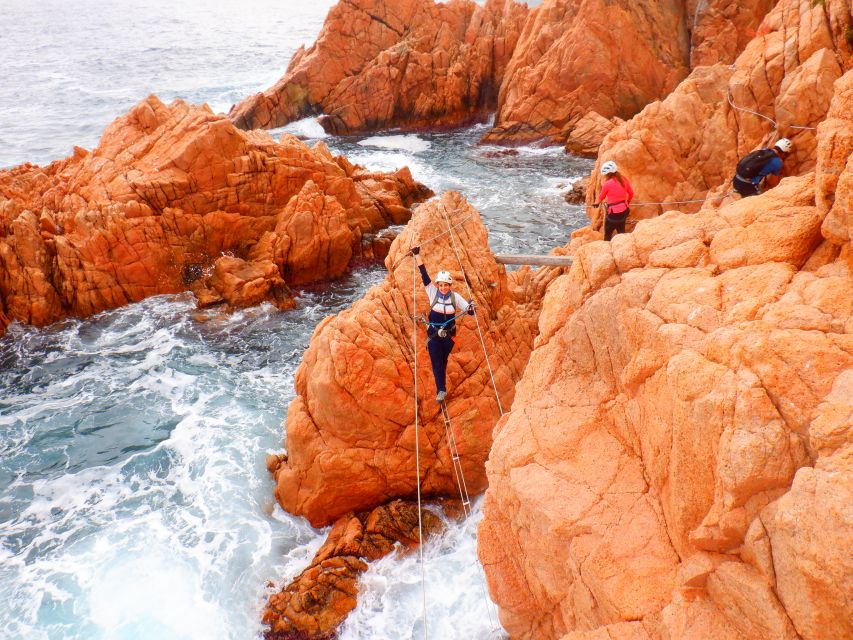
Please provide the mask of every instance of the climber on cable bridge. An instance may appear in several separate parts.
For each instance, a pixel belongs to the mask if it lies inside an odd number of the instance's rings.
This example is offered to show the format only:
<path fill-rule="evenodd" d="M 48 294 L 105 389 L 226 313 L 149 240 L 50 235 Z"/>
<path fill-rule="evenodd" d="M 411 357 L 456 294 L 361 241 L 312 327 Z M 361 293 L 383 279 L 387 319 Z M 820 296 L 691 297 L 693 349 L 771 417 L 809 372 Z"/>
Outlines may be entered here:
<path fill-rule="evenodd" d="M 420 271 L 426 293 L 430 301 L 429 314 L 427 324 L 427 345 L 437 390 L 436 402 L 444 403 L 447 394 L 446 387 L 446 373 L 448 358 L 454 346 L 453 338 L 456 333 L 456 319 L 464 314 L 474 315 L 475 309 L 474 300 L 466 301 L 460 294 L 450 291 L 454 280 L 448 271 L 442 270 L 436 276 L 436 285 L 432 283 L 420 254 L 420 247 L 415 246 L 411 250 Z"/>
<path fill-rule="evenodd" d="M 760 185 L 763 179 L 767 188 L 773 188 L 780 182 L 779 174 L 783 166 L 783 162 L 789 155 L 793 146 L 792 142 L 785 137 L 776 142 L 772 149 L 766 148 L 753 151 L 739 161 L 736 170 L 736 174 L 732 181 L 733 189 L 743 197 L 757 195 L 761 193 Z"/>

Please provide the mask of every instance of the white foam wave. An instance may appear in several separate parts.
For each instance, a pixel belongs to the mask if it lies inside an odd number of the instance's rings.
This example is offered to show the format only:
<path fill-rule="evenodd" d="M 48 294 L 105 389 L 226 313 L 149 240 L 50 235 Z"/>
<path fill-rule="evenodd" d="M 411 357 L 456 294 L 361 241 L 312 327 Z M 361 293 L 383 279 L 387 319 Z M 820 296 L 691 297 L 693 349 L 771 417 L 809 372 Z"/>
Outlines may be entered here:
<path fill-rule="evenodd" d="M 443 535 L 428 542 L 425 551 L 424 569 L 426 590 L 426 609 L 428 636 L 450 640 L 499 640 L 507 637 L 498 623 L 496 609 L 487 594 L 483 574 L 476 555 L 476 528 L 482 517 L 478 504 L 473 516 L 463 523 L 451 523 Z M 418 553 L 401 556 L 392 554 L 372 564 L 359 581 L 358 605 L 339 631 L 341 640 L 416 638 L 423 637 L 423 591 Z"/>
<path fill-rule="evenodd" d="M 367 138 L 357 143 L 362 146 L 393 150 L 400 150 L 412 153 L 421 153 L 429 150 L 433 146 L 430 142 L 421 138 L 415 134 L 407 135 L 374 136 Z"/>
<path fill-rule="evenodd" d="M 292 122 L 281 128 L 271 131 L 272 135 L 282 132 L 301 137 L 311 139 L 321 139 L 329 137 L 329 136 L 314 116 Z"/>
<path fill-rule="evenodd" d="M 447 177 L 440 174 L 436 169 L 426 162 L 422 162 L 416 157 L 402 153 L 389 151 L 365 151 L 361 153 L 351 153 L 348 157 L 354 163 L 365 167 L 371 171 L 393 172 L 403 167 L 408 167 L 414 179 L 435 188 L 436 186 L 447 182 Z"/>
<path fill-rule="evenodd" d="M 566 155 L 563 147 L 557 146 L 537 146 L 529 145 L 514 147 L 509 147 L 493 145 L 482 145 L 478 148 L 481 154 L 491 153 L 499 156 L 503 154 L 510 155 L 506 152 L 518 151 L 518 155 L 526 156 L 559 158 Z"/>

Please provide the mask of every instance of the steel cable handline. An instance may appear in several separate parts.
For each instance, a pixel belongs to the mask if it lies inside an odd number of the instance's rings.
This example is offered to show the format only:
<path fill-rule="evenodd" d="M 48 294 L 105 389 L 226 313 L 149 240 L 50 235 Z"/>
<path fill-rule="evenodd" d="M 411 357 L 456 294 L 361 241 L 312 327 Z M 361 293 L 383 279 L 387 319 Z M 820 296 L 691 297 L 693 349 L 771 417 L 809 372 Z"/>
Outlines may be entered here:
<path fill-rule="evenodd" d="M 422 515 L 421 481 L 419 451 L 419 425 L 418 404 L 417 335 L 417 320 L 413 317 L 413 331 L 412 335 L 413 341 L 414 404 L 416 464 L 416 478 L 418 513 L 419 545 L 419 557 L 421 568 L 423 607 L 424 640 L 428 639 L 426 585 L 423 546 L 424 548 Z M 413 312 L 416 308 L 417 292 L 417 265 L 413 259 Z"/>
<path fill-rule="evenodd" d="M 774 131 L 779 131 L 779 123 L 766 115 L 743 107 L 737 106 L 733 101 L 731 93 L 731 89 L 727 86 L 727 100 L 730 106 L 734 109 L 748 113 L 764 119 L 774 125 Z M 787 125 L 787 128 L 806 130 L 816 130 L 817 127 L 798 125 Z M 734 64 L 730 68 L 734 68 Z"/>
<path fill-rule="evenodd" d="M 445 428 L 446 436 L 459 492 L 464 515 L 467 521 L 472 515 L 471 500 L 461 462 L 461 457 L 451 423 L 449 414 L 445 403 L 441 403 L 441 410 Z M 489 597 L 486 588 L 486 580 L 483 568 L 475 558 L 473 562 L 476 566 L 481 578 L 480 584 L 482 593 L 492 630 L 495 634 L 499 633 L 500 626 L 498 622 L 499 617 L 496 611 L 496 607 Z M 473 553 L 476 557 L 476 547 Z"/>
<path fill-rule="evenodd" d="M 458 484 L 463 501 L 463 509 L 467 507 L 466 518 L 471 516 L 470 500 L 459 453 L 446 405 L 442 402 L 442 410 L 449 444 L 459 478 Z M 475 560 L 481 579 L 481 587 L 493 632 L 498 633 L 499 629 L 498 616 L 496 610 L 496 606 L 488 596 L 486 588 L 486 578 L 483 567 Z M 441 204 L 442 211 L 447 223 L 452 245 L 469 294 L 469 301 L 474 299 L 472 291 L 461 259 L 453 232 L 453 228 L 462 224 L 452 225 L 445 206 Z M 485 358 L 500 414 L 505 415 L 502 406 L 478 318 L 475 310 L 475 318 L 478 334 Z M 474 215 L 463 218 L 463 222 Z"/>
<path fill-rule="evenodd" d="M 658 202 L 629 202 L 629 207 L 658 205 L 659 206 L 664 206 L 676 204 L 699 203 L 707 202 L 707 200 L 722 199 L 730 195 L 733 191 L 729 190 L 723 194 L 716 196 L 707 197 L 702 199 L 698 199 L 678 201 Z M 598 209 L 601 203 L 596 203 L 586 206 L 591 206 Z"/>
<path fill-rule="evenodd" d="M 461 461 L 461 457 L 446 405 L 443 401 L 440 406 L 450 457 L 464 515 L 467 521 L 472 515 L 471 500 Z M 452 230 L 474 216 L 475 214 L 468 215 L 455 225 L 451 224 L 446 208 L 442 205 L 444 216 L 448 224 L 448 230 L 419 243 L 419 246 L 449 233 L 469 294 L 469 299 L 473 300 L 473 295 L 458 252 Z M 444 326 L 468 312 L 462 313 L 447 321 L 440 323 L 427 322 L 416 314 L 417 284 L 417 263 L 413 259 L 413 333 L 416 333 L 416 328 L 419 321 L 428 326 Z M 495 606 L 488 596 L 486 589 L 486 581 L 482 566 L 474 560 L 481 575 L 481 587 L 493 633 L 500 633 L 496 613 L 492 610 Z M 475 313 L 480 341 L 488 367 L 499 410 L 502 416 L 503 411 L 478 319 Z M 418 434 L 417 399 L 417 339 L 413 339 L 415 374 L 416 439 Z M 418 468 L 418 493 L 419 527 L 421 522 L 421 514 L 419 449 L 416 444 L 416 464 Z M 423 541 L 421 536 L 421 562 L 423 568 Z M 424 594 L 424 617 L 426 625 L 426 598 Z M 425 586 L 425 580 L 422 573 L 422 581 Z"/>

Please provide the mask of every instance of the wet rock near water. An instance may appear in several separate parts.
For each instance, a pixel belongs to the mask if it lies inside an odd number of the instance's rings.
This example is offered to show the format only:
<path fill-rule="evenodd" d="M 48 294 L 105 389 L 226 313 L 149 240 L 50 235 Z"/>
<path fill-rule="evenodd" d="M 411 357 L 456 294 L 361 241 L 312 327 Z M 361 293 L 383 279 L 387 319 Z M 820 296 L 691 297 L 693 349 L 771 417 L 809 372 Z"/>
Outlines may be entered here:
<path fill-rule="evenodd" d="M 327 640 L 337 637 L 336 630 L 357 603 L 358 578 L 368 567 L 368 562 L 376 560 L 394 551 L 408 552 L 420 544 L 420 533 L 417 503 L 398 500 L 371 510 L 343 516 L 336 521 L 323 545 L 315 555 L 310 565 L 285 588 L 271 597 L 263 616 L 263 623 L 270 628 L 264 635 L 266 640 Z M 441 519 L 428 508 L 422 511 L 422 528 L 425 541 L 444 529 Z"/>
<path fill-rule="evenodd" d="M 571 188 L 563 194 L 565 201 L 569 204 L 580 205 L 585 203 L 588 186 L 590 182 L 590 178 L 586 177 L 572 183 Z"/>
<path fill-rule="evenodd" d="M 482 152 L 482 156 L 486 158 L 492 158 L 511 157 L 518 156 L 520 152 L 516 149 L 508 148 L 506 149 L 490 150 Z"/>

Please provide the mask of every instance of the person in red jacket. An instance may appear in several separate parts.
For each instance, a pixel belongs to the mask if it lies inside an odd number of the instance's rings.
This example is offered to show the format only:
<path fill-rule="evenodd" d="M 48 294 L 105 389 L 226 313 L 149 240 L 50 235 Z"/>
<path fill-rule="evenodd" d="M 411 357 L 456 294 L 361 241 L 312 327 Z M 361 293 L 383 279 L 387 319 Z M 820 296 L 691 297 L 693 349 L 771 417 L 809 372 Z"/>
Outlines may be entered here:
<path fill-rule="evenodd" d="M 624 233 L 626 221 L 630 212 L 629 205 L 634 196 L 634 192 L 629 181 L 619 173 L 616 163 L 612 161 L 606 161 L 601 168 L 601 174 L 605 177 L 599 196 L 599 203 L 605 203 L 604 240 L 610 241 L 614 232 Z"/>

